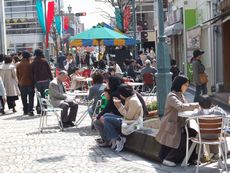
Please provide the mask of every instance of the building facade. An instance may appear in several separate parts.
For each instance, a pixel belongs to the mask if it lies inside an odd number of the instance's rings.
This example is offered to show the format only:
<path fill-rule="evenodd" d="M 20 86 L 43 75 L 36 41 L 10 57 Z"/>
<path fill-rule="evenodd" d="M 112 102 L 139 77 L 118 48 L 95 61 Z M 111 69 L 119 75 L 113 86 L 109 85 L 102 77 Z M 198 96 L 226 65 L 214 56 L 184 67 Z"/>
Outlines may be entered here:
<path fill-rule="evenodd" d="M 43 48 L 44 36 L 44 34 L 42 34 L 42 30 L 38 21 L 37 16 L 36 7 L 35 5 L 36 1 L 34 0 L 4 0 L 5 14 L 6 35 L 7 41 L 7 52 L 10 53 L 16 52 L 20 50 L 25 50 L 32 51 L 36 48 Z"/>

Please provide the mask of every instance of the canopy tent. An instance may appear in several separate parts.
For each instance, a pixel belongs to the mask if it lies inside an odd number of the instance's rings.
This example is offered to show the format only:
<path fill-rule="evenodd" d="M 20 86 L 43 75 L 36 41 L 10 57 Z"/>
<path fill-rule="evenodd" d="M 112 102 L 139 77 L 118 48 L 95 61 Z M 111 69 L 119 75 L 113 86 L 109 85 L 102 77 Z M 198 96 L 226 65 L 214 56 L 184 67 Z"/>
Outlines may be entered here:
<path fill-rule="evenodd" d="M 136 41 L 134 39 L 130 38 L 123 34 L 117 32 L 106 27 L 99 25 L 98 25 L 94 27 L 81 33 L 74 36 L 69 39 L 71 41 L 70 44 L 72 46 L 98 46 L 100 47 L 101 45 L 110 46 L 116 46 L 131 45 L 135 45 L 136 43 Z"/>

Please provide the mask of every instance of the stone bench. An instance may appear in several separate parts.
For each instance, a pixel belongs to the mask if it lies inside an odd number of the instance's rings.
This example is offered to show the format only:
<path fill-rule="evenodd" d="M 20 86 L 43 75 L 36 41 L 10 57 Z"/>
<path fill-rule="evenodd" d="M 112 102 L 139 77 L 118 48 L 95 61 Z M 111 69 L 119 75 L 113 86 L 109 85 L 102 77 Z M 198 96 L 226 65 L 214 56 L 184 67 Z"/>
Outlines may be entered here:
<path fill-rule="evenodd" d="M 129 151 L 133 152 L 139 155 L 155 161 L 159 162 L 160 160 L 158 156 L 160 149 L 160 145 L 155 139 L 155 137 L 158 131 L 158 128 L 155 129 L 155 128 L 144 127 L 144 128 L 131 134 L 132 135 L 127 136 L 125 145 L 125 149 Z M 159 123 L 159 121 L 155 121 L 157 122 L 152 122 L 155 123 Z M 159 126 L 159 124 L 156 124 L 156 126 Z"/>

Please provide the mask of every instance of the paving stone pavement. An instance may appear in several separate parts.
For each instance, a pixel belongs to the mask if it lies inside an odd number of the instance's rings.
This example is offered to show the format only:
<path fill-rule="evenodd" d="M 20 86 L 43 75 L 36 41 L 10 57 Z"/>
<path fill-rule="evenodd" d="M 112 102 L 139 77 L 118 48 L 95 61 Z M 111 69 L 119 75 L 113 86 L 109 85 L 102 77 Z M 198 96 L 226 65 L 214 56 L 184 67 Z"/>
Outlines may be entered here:
<path fill-rule="evenodd" d="M 95 139 L 98 138 L 98 133 L 91 130 L 90 124 L 91 124 L 90 118 L 88 116 L 76 129 L 75 127 L 66 129 L 62 132 L 58 129 L 56 117 L 53 115 L 48 116 L 47 126 L 43 133 L 40 133 L 38 128 L 39 124 L 39 116 L 30 117 L 28 116 L 22 115 L 22 108 L 21 101 L 17 100 L 17 108 L 18 112 L 12 115 L 11 111 L 6 111 L 7 115 L 0 116 L 0 173 L 73 173 L 71 172 L 80 173 L 135 173 L 140 173 L 144 172 L 149 173 L 171 173 L 187 172 L 191 173 L 195 172 L 195 167 L 181 168 L 180 166 L 173 168 L 169 168 L 145 159 L 129 152 L 124 151 L 119 153 L 115 152 L 108 148 L 101 148 L 96 145 Z M 219 171 L 211 166 L 209 168 L 201 169 L 201 172 L 208 172 L 213 173 Z M 87 108 L 83 106 L 79 107 L 78 115 L 81 115 Z"/>

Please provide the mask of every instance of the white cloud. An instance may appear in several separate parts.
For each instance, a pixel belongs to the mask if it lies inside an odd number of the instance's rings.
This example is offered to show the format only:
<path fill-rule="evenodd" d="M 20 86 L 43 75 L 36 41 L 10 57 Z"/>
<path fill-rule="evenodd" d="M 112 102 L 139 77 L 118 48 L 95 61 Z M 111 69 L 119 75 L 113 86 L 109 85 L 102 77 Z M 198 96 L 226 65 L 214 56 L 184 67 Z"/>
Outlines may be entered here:
<path fill-rule="evenodd" d="M 82 12 L 86 12 L 86 16 L 83 16 L 80 18 L 81 22 L 85 24 L 85 28 L 87 29 L 90 28 L 100 22 L 104 22 L 109 23 L 109 19 L 103 16 L 109 16 L 105 14 L 109 14 L 110 16 L 114 16 L 114 13 L 113 8 L 110 3 L 96 2 L 93 0 L 64 0 L 64 9 L 67 13 L 67 8 L 70 4 L 72 7 L 72 13 Z M 106 12 L 103 12 L 104 11 Z"/>

